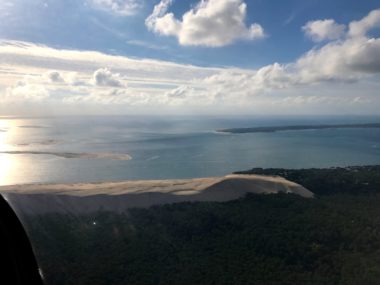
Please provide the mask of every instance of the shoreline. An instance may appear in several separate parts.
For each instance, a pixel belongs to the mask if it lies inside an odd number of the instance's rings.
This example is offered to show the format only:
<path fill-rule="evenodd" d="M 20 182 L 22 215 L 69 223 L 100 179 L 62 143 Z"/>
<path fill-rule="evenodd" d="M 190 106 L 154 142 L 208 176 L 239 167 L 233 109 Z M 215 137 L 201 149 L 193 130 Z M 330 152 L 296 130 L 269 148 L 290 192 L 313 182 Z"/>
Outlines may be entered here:
<path fill-rule="evenodd" d="M 218 133 L 241 134 L 244 133 L 271 133 L 281 131 L 297 131 L 308 130 L 331 129 L 336 129 L 359 128 L 365 129 L 370 128 L 380 128 L 380 123 L 367 123 L 365 124 L 334 124 L 330 125 L 326 124 L 314 125 L 299 125 L 277 126 L 259 127 L 237 128 L 220 129 L 215 131 Z"/>

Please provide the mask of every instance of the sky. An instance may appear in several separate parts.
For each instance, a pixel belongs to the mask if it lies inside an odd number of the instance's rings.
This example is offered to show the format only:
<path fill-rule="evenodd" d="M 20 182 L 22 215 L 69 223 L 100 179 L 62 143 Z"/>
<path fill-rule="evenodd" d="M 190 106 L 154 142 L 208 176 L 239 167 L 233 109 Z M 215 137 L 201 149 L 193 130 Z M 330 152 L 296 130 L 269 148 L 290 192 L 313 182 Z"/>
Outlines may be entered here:
<path fill-rule="evenodd" d="M 380 2 L 376 0 L 249 0 L 139 0 L 1 0 L 0 5 L 0 110 L 0 115 L 135 114 L 282 115 L 380 115 Z"/>

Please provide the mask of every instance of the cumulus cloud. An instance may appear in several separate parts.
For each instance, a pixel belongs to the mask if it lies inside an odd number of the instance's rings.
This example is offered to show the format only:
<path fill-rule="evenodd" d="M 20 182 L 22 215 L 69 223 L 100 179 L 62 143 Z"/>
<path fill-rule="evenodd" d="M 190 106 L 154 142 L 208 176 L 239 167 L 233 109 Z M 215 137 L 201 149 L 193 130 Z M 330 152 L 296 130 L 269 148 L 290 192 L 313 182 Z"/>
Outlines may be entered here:
<path fill-rule="evenodd" d="M 64 82 L 64 80 L 60 73 L 57 71 L 48 71 L 45 75 L 48 80 L 53 83 L 60 83 Z"/>
<path fill-rule="evenodd" d="M 343 83 L 357 83 L 371 77 L 380 75 L 380 38 L 369 38 L 366 34 L 356 37 L 350 37 L 347 33 L 342 35 L 343 39 L 335 40 L 331 40 L 323 46 L 311 50 L 301 56 L 294 62 L 283 64 L 276 63 L 268 65 L 251 72 L 237 72 L 226 70 L 208 77 L 203 80 L 204 84 L 209 86 L 210 93 L 216 97 L 220 94 L 228 94 L 235 98 L 245 98 L 292 90 L 297 94 L 297 89 L 306 88 L 316 88 L 322 84 L 329 84 L 334 91 L 332 94 L 336 93 L 337 85 Z M 302 100 L 298 98 L 295 102 L 312 103 L 316 103 L 317 100 L 310 101 L 311 96 Z M 375 14 L 372 12 L 361 21 L 354 22 L 356 23 L 369 22 L 365 19 L 372 18 L 371 23 Z M 332 98 L 329 102 L 338 103 L 338 101 Z M 345 94 L 340 94 L 342 101 L 343 103 Z M 324 102 L 318 100 L 318 104 Z M 364 29 L 368 32 L 368 28 Z"/>
<path fill-rule="evenodd" d="M 111 12 L 118 15 L 127 16 L 135 14 L 142 6 L 142 1 L 134 0 L 90 0 L 90 3 L 93 7 Z"/>
<path fill-rule="evenodd" d="M 120 87 L 125 87 L 125 84 L 121 81 L 120 76 L 120 75 L 116 73 L 112 73 L 109 69 L 105 68 L 101 68 L 97 70 L 96 70 L 93 75 L 93 81 L 96 86 L 101 86 Z"/>
<path fill-rule="evenodd" d="M 8 87 L 3 97 L 1 98 L 3 102 L 42 102 L 49 97 L 49 93 L 42 85 L 34 84 L 29 83 L 25 81 L 18 81 L 15 85 Z"/>
<path fill-rule="evenodd" d="M 317 36 L 316 40 L 331 40 L 321 47 L 312 49 L 301 56 L 294 62 L 282 65 L 277 63 L 259 69 L 253 78 L 255 83 L 271 88 L 286 88 L 294 86 L 303 85 L 316 84 L 324 82 L 355 82 L 361 79 L 380 74 L 380 38 L 369 38 L 366 33 L 377 25 L 377 21 L 380 21 L 380 10 L 374 10 L 361 20 L 349 23 L 349 31 L 343 33 L 344 29 L 342 25 L 338 25 L 332 20 L 326 20 L 310 22 L 305 25 L 303 29 L 309 29 L 314 31 L 313 35 Z"/>
<path fill-rule="evenodd" d="M 370 12 L 367 16 L 360 20 L 351 22 L 349 26 L 349 36 L 354 37 L 361 37 L 366 35 L 368 31 L 369 31 L 374 28 L 379 27 L 380 27 L 380 9 L 378 9 Z"/>
<path fill-rule="evenodd" d="M 380 72 L 380 39 L 374 39 L 364 37 L 352 39 L 350 38 L 342 42 L 333 42 L 326 45 L 319 49 L 309 51 L 296 62 L 295 66 L 298 70 L 304 82 L 327 80 L 337 80 L 350 81 L 359 79 L 372 74 L 376 74 Z"/>
<path fill-rule="evenodd" d="M 226 71 L 216 74 L 204 79 L 205 84 L 216 87 L 214 90 L 221 89 L 221 92 L 231 94 L 237 97 L 252 96 L 259 94 L 264 94 L 276 90 L 290 90 L 304 86 L 310 86 L 314 89 L 316 85 L 326 83 L 351 83 L 360 81 L 371 77 L 380 75 L 380 39 L 371 39 L 363 37 L 353 39 L 349 38 L 344 41 L 337 41 L 331 42 L 318 49 L 313 49 L 303 55 L 296 61 L 286 64 L 282 64 L 276 63 L 268 65 L 251 72 L 252 74 L 236 72 Z"/>
<path fill-rule="evenodd" d="M 198 46 L 219 47 L 231 44 L 239 39 L 252 40 L 263 38 L 265 34 L 261 25 L 254 23 L 249 26 L 245 25 L 247 4 L 241 0 L 210 0 L 200 1 L 195 7 L 184 13 L 181 20 L 175 18 L 174 13 L 167 13 L 168 8 L 172 4 L 172 0 L 163 0 L 155 6 L 151 15 L 146 19 L 145 23 L 148 29 L 156 33 L 167 36 L 173 36 L 177 37 L 180 44 L 190 46 Z"/>
<path fill-rule="evenodd" d="M 152 13 L 146 18 L 145 23 L 148 28 L 154 30 L 154 27 L 156 23 L 156 20 L 163 17 L 166 13 L 168 9 L 173 2 L 173 0 L 162 0 L 157 4 L 155 5 Z"/>
<path fill-rule="evenodd" d="M 306 35 L 316 42 L 320 42 L 324 40 L 333 40 L 338 39 L 343 36 L 345 32 L 346 26 L 342 24 L 338 24 L 332 19 L 321 20 L 311 21 L 307 22 L 302 28 Z"/>
<path fill-rule="evenodd" d="M 344 40 L 332 41 L 317 49 L 313 49 L 298 59 L 295 65 L 305 82 L 324 80 L 340 80 L 353 81 L 370 75 L 374 75 L 380 73 L 380 38 L 372 38 L 366 34 L 373 28 L 380 26 L 380 10 L 375 10 L 370 12 L 367 16 L 360 20 L 349 23 L 349 30 L 344 36 Z"/>

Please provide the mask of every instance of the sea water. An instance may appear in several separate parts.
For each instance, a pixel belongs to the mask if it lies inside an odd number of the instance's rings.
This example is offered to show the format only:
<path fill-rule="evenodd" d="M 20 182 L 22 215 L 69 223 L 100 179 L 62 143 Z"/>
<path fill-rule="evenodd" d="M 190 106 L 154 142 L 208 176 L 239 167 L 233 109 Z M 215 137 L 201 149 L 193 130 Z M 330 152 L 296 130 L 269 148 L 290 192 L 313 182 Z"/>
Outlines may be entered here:
<path fill-rule="evenodd" d="M 348 123 L 380 123 L 380 117 L 215 117 L 199 116 L 189 117 L 117 116 L 92 116 L 82 117 L 65 117 L 33 118 L 0 118 L 0 185 L 48 182 L 84 182 L 155 179 L 191 178 L 226 175 L 235 171 L 246 170 L 254 167 L 305 168 L 380 164 L 380 129 L 363 128 L 284 131 L 265 133 L 230 134 L 217 132 L 218 129 L 247 127 Z M 106 158 L 69 158 L 53 155 L 67 152 L 75 154 L 86 153 L 108 153 L 124 155 L 129 154 L 132 160 L 118 160 Z"/>

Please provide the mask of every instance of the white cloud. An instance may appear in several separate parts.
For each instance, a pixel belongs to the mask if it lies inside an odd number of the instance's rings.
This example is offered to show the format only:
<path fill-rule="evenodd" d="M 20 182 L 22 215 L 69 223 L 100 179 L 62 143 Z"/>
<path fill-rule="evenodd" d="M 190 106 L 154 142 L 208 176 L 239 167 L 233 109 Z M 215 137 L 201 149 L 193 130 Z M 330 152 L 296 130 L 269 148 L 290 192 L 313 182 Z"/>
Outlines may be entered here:
<path fill-rule="evenodd" d="M 217 102 L 216 94 L 212 92 L 206 85 L 197 88 L 192 86 L 186 85 L 180 85 L 178 87 L 166 92 L 165 97 L 161 99 L 167 104 L 174 105 L 179 105 L 183 104 L 188 106 L 189 105 L 197 106 L 202 105 L 209 105 Z M 166 101 L 165 99 L 166 96 Z"/>
<path fill-rule="evenodd" d="M 74 72 L 70 72 L 65 76 L 65 80 L 69 85 L 74 86 L 84 86 L 89 85 L 85 78 L 81 78 L 79 74 L 77 72 L 73 71 Z"/>
<path fill-rule="evenodd" d="M 349 26 L 349 36 L 354 37 L 358 37 L 365 36 L 369 30 L 374 29 L 372 28 L 380 27 L 380 9 L 378 9 L 370 12 L 367 16 L 360 20 L 351 22 Z"/>
<path fill-rule="evenodd" d="M 126 43 L 130 45 L 146 48 L 150 49 L 159 50 L 167 50 L 168 48 L 168 47 L 163 45 L 159 45 L 151 44 L 151 43 L 139 40 L 128 40 Z"/>
<path fill-rule="evenodd" d="M 184 13 L 181 20 L 176 19 L 173 13 L 166 13 L 172 2 L 171 0 L 163 0 L 155 6 L 151 15 L 147 18 L 145 22 L 148 29 L 156 33 L 167 36 L 176 36 L 181 45 L 198 46 L 219 47 L 231 44 L 239 39 L 251 40 L 263 38 L 265 34 L 261 25 L 254 23 L 249 26 L 245 25 L 247 4 L 241 0 L 208 0 L 200 1 L 195 7 Z"/>
<path fill-rule="evenodd" d="M 34 84 L 29 83 L 25 81 L 19 81 L 13 86 L 8 87 L 3 97 L 0 97 L 0 102 L 2 98 L 3 103 L 28 102 L 42 102 L 49 97 L 49 93 L 42 85 Z"/>
<path fill-rule="evenodd" d="M 108 11 L 118 15 L 127 16 L 135 14 L 142 6 L 142 1 L 136 0 L 89 0 L 91 5 L 96 8 Z"/>
<path fill-rule="evenodd" d="M 97 86 L 101 86 L 120 87 L 125 87 L 125 85 L 120 78 L 120 74 L 112 73 L 109 69 L 105 68 L 101 68 L 97 70 L 96 70 L 93 75 L 93 83 Z"/>
<path fill-rule="evenodd" d="M 11 102 L 53 102 L 75 106 L 81 104 L 95 106 L 108 105 L 112 111 L 118 108 L 122 110 L 165 113 L 169 110 L 179 113 L 189 110 L 206 113 L 249 111 L 281 113 L 290 112 L 295 108 L 302 113 L 302 106 L 311 112 L 325 112 L 335 109 L 342 112 L 355 110 L 377 112 L 380 107 L 380 98 L 378 94 L 380 81 L 380 38 L 372 38 L 365 33 L 355 37 L 348 32 L 340 38 L 319 45 L 302 55 L 297 60 L 285 64 L 275 63 L 256 69 L 222 68 L 202 67 L 148 59 L 133 59 L 122 56 L 114 56 L 92 51 L 60 50 L 44 46 L 21 42 L 4 42 L 0 44 L 0 100 L 8 104 L 1 104 L 0 109 L 12 106 Z M 354 23 L 367 23 L 368 16 Z M 128 78 L 128 88 L 119 88 L 127 85 L 125 78 Z M 370 31 L 367 24 L 365 30 Z"/>
<path fill-rule="evenodd" d="M 45 74 L 45 75 L 50 82 L 55 83 L 60 83 L 64 82 L 64 80 L 60 73 L 57 71 L 50 71 Z"/>
<path fill-rule="evenodd" d="M 360 38 L 348 39 L 342 42 L 333 42 L 326 45 L 319 49 L 309 51 L 296 62 L 295 66 L 299 71 L 302 81 L 306 83 L 315 81 L 332 80 L 339 80 L 348 81 L 357 80 L 372 74 L 376 74 L 380 72 L 380 39 L 371 39 L 364 37 Z"/>
<path fill-rule="evenodd" d="M 334 20 L 330 19 L 324 19 L 326 20 L 321 20 L 311 21 L 307 22 L 302 28 L 306 35 L 312 39 L 313 41 L 318 42 L 325 40 L 335 40 L 341 38 L 344 34 L 346 29 L 345 25 L 339 24 L 337 24 Z"/>
<path fill-rule="evenodd" d="M 146 18 L 145 23 L 149 30 L 156 31 L 157 20 L 164 17 L 169 7 L 173 2 L 173 0 L 161 0 L 158 4 L 154 6 L 153 12 Z M 165 35 L 174 35 L 176 31 L 174 30 L 177 30 L 173 27 L 164 27 L 164 26 L 159 28 L 161 33 Z M 172 16 L 174 20 L 174 15 L 170 13 Z"/>
<path fill-rule="evenodd" d="M 178 87 L 167 92 L 166 95 L 167 96 L 170 98 L 173 98 L 182 99 L 186 97 L 187 97 L 189 92 L 194 90 L 194 89 L 189 87 L 185 85 L 182 85 Z"/>
<path fill-rule="evenodd" d="M 204 83 L 209 85 L 210 93 L 228 94 L 235 98 L 247 98 L 264 94 L 272 94 L 281 92 L 291 90 L 296 94 L 303 88 L 315 89 L 325 84 L 331 88 L 331 91 L 324 91 L 332 94 L 337 93 L 336 89 L 341 88 L 341 84 L 349 83 L 351 86 L 361 81 L 365 82 L 368 78 L 380 76 L 380 38 L 370 38 L 362 34 L 360 37 L 350 37 L 346 35 L 340 35 L 345 38 L 331 41 L 319 48 L 315 48 L 309 51 L 300 57 L 294 62 L 283 64 L 276 63 L 265 66 L 255 71 L 250 76 L 248 73 L 234 72 L 227 70 L 204 79 Z M 310 101 L 310 97 L 302 101 L 298 98 L 297 102 L 310 103 L 316 103 L 316 100 Z M 364 18 L 364 22 L 369 22 L 365 19 L 371 18 L 373 24 L 373 11 L 368 16 Z M 334 104 L 339 101 L 331 99 Z M 373 88 L 371 95 L 375 93 Z M 339 95 L 344 97 L 344 93 Z"/>
<path fill-rule="evenodd" d="M 282 82 L 289 84 L 288 86 L 315 84 L 323 82 L 353 82 L 380 74 L 380 38 L 369 38 L 366 34 L 375 24 L 377 17 L 380 17 L 380 10 L 371 11 L 370 14 L 359 21 L 354 21 L 350 23 L 348 32 L 342 35 L 336 31 L 330 35 L 328 31 L 319 33 L 319 39 L 331 39 L 329 42 L 319 48 L 312 49 L 303 55 L 293 63 L 283 65 L 279 65 L 275 68 L 276 63 L 270 67 L 261 68 L 258 72 L 259 73 L 264 69 L 268 69 L 263 80 L 266 81 L 266 86 L 276 86 Z M 339 35 L 341 38 L 337 40 L 331 40 Z M 331 26 L 337 25 L 333 21 Z M 285 83 L 284 87 L 288 87 Z M 353 36 L 354 34 L 360 36 Z"/>

